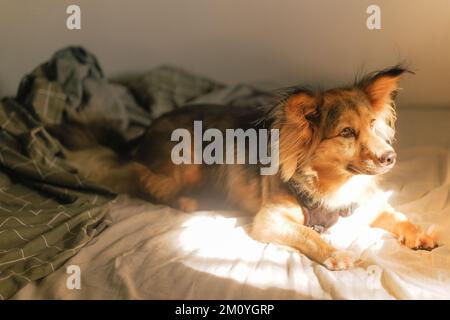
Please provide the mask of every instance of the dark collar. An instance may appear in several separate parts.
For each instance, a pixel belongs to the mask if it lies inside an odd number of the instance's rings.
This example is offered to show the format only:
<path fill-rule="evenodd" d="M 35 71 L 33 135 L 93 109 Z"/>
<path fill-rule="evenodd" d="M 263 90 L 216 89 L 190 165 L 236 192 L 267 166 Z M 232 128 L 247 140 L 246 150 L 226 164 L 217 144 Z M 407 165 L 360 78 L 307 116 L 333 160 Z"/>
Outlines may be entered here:
<path fill-rule="evenodd" d="M 297 182 L 291 180 L 287 183 L 290 190 L 295 194 L 300 205 L 302 207 L 305 220 L 304 224 L 312 228 L 320 233 L 326 230 L 338 221 L 339 217 L 347 217 L 353 214 L 354 210 L 358 207 L 356 203 L 350 203 L 349 205 L 333 209 L 326 208 Z"/>
<path fill-rule="evenodd" d="M 314 197 L 309 192 L 304 189 L 300 183 L 291 179 L 292 180 L 289 180 L 287 184 L 289 188 L 294 195 L 296 195 L 297 199 L 302 207 L 311 210 L 320 206 L 320 202 L 314 199 Z"/>

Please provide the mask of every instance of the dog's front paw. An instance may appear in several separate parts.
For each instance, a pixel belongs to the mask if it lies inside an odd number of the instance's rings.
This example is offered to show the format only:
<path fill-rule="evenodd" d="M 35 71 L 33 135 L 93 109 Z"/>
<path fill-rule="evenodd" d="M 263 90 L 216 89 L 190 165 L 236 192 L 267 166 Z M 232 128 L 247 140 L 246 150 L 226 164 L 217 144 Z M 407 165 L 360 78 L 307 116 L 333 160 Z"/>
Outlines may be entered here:
<path fill-rule="evenodd" d="M 400 242 L 409 248 L 416 250 L 431 250 L 437 247 L 437 243 L 433 234 L 428 234 L 422 231 L 417 227 L 411 223 L 406 221 L 404 222 L 399 222 L 396 226 L 396 234 Z"/>
<path fill-rule="evenodd" d="M 346 270 L 353 267 L 355 263 L 355 256 L 352 252 L 348 251 L 341 251 L 337 250 L 332 253 L 330 257 L 325 260 L 323 264 L 327 269 L 336 271 L 337 270 Z"/>

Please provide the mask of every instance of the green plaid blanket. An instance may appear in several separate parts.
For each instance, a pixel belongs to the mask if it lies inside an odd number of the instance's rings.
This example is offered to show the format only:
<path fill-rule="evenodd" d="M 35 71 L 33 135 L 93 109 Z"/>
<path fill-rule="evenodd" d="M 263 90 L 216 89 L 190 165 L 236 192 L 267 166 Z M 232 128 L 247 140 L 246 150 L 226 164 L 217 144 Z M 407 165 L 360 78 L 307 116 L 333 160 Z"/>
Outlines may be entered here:
<path fill-rule="evenodd" d="M 71 170 L 59 155 L 60 149 L 58 142 L 51 137 L 32 113 L 14 100 L 6 98 L 0 102 L 0 271 L 0 299 L 6 299 L 27 283 L 41 278 L 58 268 L 106 226 L 108 222 L 105 218 L 106 206 L 115 196 L 111 193 L 91 184 Z"/>
<path fill-rule="evenodd" d="M 51 123 L 62 123 L 65 110 L 69 110 L 67 91 L 60 84 L 57 77 L 52 77 L 43 71 L 48 65 L 43 65 L 24 78 L 17 98 L 3 98 L 0 102 L 0 299 L 7 299 L 28 282 L 42 278 L 58 268 L 90 240 L 107 226 L 108 221 L 106 217 L 107 205 L 114 199 L 115 195 L 87 181 L 68 166 L 62 157 L 59 143 L 45 131 L 44 125 Z M 53 61 L 61 60 L 57 54 Z"/>
<path fill-rule="evenodd" d="M 23 78 L 15 98 L 6 97 L 0 100 L 0 299 L 7 299 L 29 282 L 41 279 L 61 266 L 107 226 L 110 222 L 107 214 L 108 206 L 115 198 L 114 194 L 86 180 L 67 164 L 63 158 L 60 143 L 45 130 L 47 124 L 62 124 L 72 119 L 83 123 L 97 118 L 112 124 L 128 138 L 132 139 L 142 134 L 153 118 L 164 112 L 178 107 L 198 97 L 222 88 L 219 84 L 175 68 L 164 66 L 134 77 L 124 83 L 112 82 L 106 79 L 95 56 L 80 47 L 69 47 L 55 53 L 51 59 Z"/>

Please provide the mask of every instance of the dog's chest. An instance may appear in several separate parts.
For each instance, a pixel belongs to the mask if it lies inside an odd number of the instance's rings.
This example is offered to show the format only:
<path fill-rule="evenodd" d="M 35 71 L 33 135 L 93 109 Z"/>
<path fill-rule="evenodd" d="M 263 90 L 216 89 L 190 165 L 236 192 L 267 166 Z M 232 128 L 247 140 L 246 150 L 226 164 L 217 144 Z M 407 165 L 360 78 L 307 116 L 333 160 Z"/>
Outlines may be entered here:
<path fill-rule="evenodd" d="M 340 217 L 347 217 L 353 214 L 360 204 L 364 202 L 369 195 L 369 191 L 373 184 L 373 179 L 369 176 L 364 176 L 355 176 L 348 181 L 338 190 L 332 194 L 318 202 L 311 201 L 309 197 L 303 193 L 297 193 L 297 198 L 300 205 L 302 207 L 305 219 L 305 224 L 320 233 L 325 231 L 338 222 Z"/>

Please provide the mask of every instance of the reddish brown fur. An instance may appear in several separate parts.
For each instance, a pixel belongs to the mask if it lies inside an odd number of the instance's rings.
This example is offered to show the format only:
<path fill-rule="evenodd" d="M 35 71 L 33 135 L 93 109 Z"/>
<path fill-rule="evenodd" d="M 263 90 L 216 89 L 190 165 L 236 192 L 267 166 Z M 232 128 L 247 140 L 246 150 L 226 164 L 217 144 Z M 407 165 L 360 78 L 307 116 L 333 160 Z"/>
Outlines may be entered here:
<path fill-rule="evenodd" d="M 306 94 L 299 94 L 291 97 L 286 101 L 285 108 L 285 114 L 277 118 L 274 127 L 280 128 L 280 162 L 282 178 L 286 181 L 290 179 L 301 163 L 308 155 L 307 148 L 313 145 L 312 141 L 314 137 L 314 132 L 307 119 L 308 117 L 317 116 L 317 110 L 315 107 L 317 103 L 314 98 Z"/>

